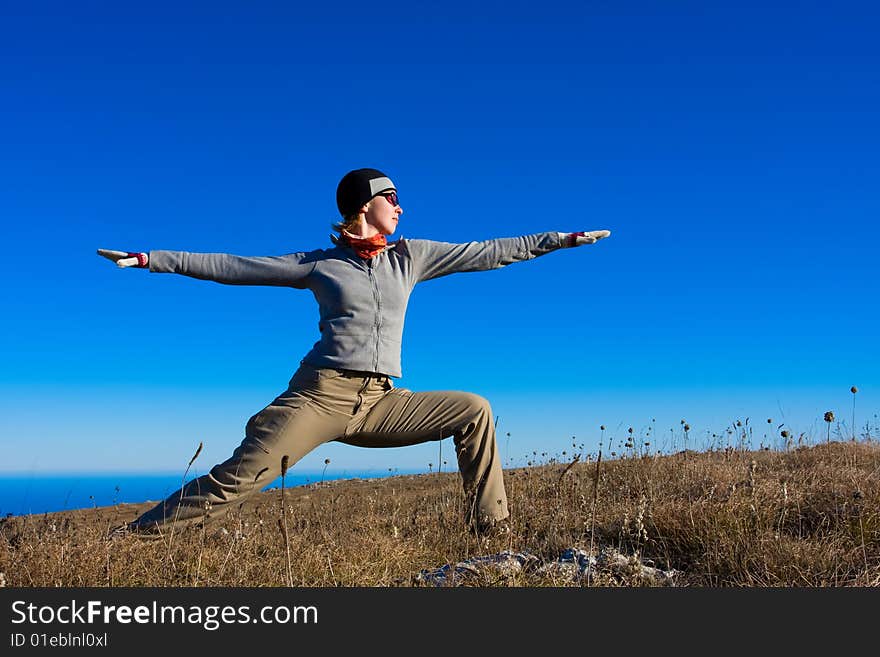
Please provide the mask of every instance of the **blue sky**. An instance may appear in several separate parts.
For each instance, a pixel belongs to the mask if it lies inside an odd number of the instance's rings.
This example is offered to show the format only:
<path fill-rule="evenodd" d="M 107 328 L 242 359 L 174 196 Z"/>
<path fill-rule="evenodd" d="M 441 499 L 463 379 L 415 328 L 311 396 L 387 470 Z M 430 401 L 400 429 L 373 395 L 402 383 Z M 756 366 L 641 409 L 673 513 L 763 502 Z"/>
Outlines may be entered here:
<path fill-rule="evenodd" d="M 402 386 L 418 390 L 463 388 L 486 396 L 494 406 L 505 464 L 522 463 L 530 452 L 558 453 L 576 441 L 595 451 L 602 423 L 616 437 L 654 425 L 661 436 L 677 432 L 684 418 L 699 437 L 749 417 L 757 445 L 770 424 L 824 438 L 823 412 L 833 409 L 840 421 L 878 424 L 877 252 L 880 181 L 880 47 L 876 38 L 877 11 L 868 4 L 643 2 L 531 3 L 335 3 L 304 8 L 291 2 L 32 3 L 5 4 L 0 29 L 0 267 L 3 272 L 0 380 L 0 471 L 181 471 L 202 440 L 201 470 L 226 457 L 242 438 L 245 421 L 280 392 L 317 337 L 317 309 L 309 292 L 272 288 L 236 287 L 113 267 L 95 249 L 220 251 L 249 255 L 278 254 L 327 246 L 336 184 L 345 171 L 363 166 L 379 167 L 396 181 L 404 209 L 399 235 L 459 242 L 556 230 L 612 229 L 610 240 L 495 271 L 453 276 L 419 285 L 412 298 L 404 337 Z M 306 457 L 296 468 L 320 471 L 326 457 L 340 470 L 426 469 L 440 457 L 435 445 L 377 451 L 327 444 Z"/>

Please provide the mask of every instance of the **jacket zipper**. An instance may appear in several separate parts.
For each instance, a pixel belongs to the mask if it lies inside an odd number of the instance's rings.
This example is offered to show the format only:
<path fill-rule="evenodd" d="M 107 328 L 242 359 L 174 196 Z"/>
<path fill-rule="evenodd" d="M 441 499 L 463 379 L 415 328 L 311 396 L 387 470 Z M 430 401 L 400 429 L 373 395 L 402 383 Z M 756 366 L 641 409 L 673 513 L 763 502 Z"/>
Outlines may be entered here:
<path fill-rule="evenodd" d="M 367 261 L 368 269 L 368 273 L 370 280 L 376 308 L 376 317 L 374 326 L 376 339 L 374 357 L 373 371 L 378 372 L 379 358 L 381 315 L 381 303 L 377 280 L 373 272 L 373 257 Z"/>

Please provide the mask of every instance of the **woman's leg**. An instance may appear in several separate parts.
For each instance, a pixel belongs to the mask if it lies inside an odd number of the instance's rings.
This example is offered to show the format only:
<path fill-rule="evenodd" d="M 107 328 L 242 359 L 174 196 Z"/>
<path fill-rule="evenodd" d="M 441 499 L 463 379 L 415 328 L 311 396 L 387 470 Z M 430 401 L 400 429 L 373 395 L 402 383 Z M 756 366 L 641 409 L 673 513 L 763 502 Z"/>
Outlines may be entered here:
<path fill-rule="evenodd" d="M 217 520 L 252 494 L 259 491 L 280 475 L 282 457 L 288 456 L 290 468 L 305 455 L 320 444 L 339 438 L 351 416 L 351 409 L 357 397 L 357 386 L 342 379 L 319 379 L 313 370 L 303 373 L 302 369 L 291 381 L 291 387 L 248 421 L 243 440 L 229 459 L 213 467 L 209 473 L 193 480 L 130 524 L 129 529 L 142 532 L 164 532 L 173 524 L 180 526 Z"/>
<path fill-rule="evenodd" d="M 396 447 L 417 444 L 453 436 L 459 468 L 468 502 L 465 520 L 467 524 L 481 528 L 508 517 L 508 507 L 491 408 L 487 400 L 475 394 L 456 391 L 445 391 L 414 393 L 406 389 L 395 389 L 383 394 L 369 408 L 368 414 L 354 418 L 340 442 L 365 447 Z"/>

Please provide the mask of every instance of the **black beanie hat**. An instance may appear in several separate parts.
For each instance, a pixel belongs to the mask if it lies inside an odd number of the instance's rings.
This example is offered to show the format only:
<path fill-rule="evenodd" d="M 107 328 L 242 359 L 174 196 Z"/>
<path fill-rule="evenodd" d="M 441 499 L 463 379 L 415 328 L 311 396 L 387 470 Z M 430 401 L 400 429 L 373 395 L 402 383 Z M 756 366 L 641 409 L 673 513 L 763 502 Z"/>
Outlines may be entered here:
<path fill-rule="evenodd" d="M 343 217 L 348 217 L 358 212 L 362 206 L 379 193 L 387 190 L 396 189 L 392 181 L 383 173 L 377 169 L 367 168 L 361 168 L 347 173 L 340 181 L 337 188 L 336 196 L 338 209 Z"/>

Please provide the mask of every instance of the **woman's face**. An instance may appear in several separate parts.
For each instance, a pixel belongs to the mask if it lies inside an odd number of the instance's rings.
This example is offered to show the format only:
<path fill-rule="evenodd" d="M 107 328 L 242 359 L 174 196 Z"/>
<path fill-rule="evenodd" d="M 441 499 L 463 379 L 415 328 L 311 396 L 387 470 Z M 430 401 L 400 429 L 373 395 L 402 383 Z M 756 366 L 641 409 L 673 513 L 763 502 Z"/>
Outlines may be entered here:
<path fill-rule="evenodd" d="M 404 212 L 399 204 L 393 204 L 396 199 L 396 192 L 388 191 L 374 197 L 366 206 L 365 219 L 367 224 L 372 227 L 379 233 L 386 235 L 390 235 L 394 233 L 397 227 L 399 216 Z"/>

